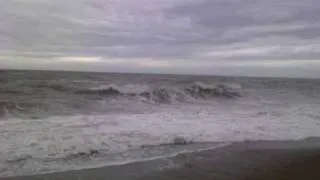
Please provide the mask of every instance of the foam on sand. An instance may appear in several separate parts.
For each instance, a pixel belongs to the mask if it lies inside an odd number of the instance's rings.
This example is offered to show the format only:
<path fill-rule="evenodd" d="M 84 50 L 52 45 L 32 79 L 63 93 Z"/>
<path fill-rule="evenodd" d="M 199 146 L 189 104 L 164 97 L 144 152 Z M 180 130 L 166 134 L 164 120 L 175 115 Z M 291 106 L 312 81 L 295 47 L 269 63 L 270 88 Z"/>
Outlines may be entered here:
<path fill-rule="evenodd" d="M 180 154 L 173 157 L 147 161 L 130 163 L 125 165 L 98 168 L 74 171 L 69 171 L 44 175 L 27 176 L 8 178 L 2 178 L 8 180 L 21 180 L 44 179 L 59 179 L 63 180 L 78 179 L 87 180 L 92 179 L 101 180 L 105 179 L 124 180 L 128 179 L 133 180 L 146 180 L 150 179 L 159 180 L 178 180 L 182 179 L 193 180 L 197 179 L 210 180 L 214 179 L 221 180 L 251 180 L 288 179 L 292 180 L 303 179 L 320 179 L 320 173 L 318 169 L 320 163 L 320 143 L 319 139 L 307 139 L 309 140 L 291 141 L 252 141 L 237 143 L 212 150 Z"/>

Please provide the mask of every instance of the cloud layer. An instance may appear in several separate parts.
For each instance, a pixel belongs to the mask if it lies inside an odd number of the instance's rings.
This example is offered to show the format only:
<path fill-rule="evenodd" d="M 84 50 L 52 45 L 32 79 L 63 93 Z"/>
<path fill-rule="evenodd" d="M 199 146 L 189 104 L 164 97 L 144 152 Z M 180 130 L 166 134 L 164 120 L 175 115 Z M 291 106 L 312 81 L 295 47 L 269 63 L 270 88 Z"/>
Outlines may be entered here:
<path fill-rule="evenodd" d="M 49 68 L 60 69 L 67 66 L 68 69 L 109 71 L 114 70 L 128 72 L 199 73 L 211 73 L 226 74 L 230 72 L 242 75 L 250 73 L 257 75 L 264 70 L 268 73 L 271 67 L 275 75 L 292 75 L 292 67 L 298 68 L 296 76 L 320 76 L 318 63 L 320 52 L 320 2 L 313 0 L 206 0 L 72 0 L 11 0 L 9 1 L 0 1 L 0 67 L 11 68 L 27 68 L 44 69 Z M 81 62 L 82 66 L 73 66 L 77 62 Z"/>

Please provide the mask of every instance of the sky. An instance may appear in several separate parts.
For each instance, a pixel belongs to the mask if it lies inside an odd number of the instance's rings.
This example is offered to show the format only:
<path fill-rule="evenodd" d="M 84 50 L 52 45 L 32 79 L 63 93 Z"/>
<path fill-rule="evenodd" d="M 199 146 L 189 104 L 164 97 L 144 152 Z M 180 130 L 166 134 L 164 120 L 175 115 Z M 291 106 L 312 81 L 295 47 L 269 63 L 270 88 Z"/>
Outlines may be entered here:
<path fill-rule="evenodd" d="M 168 0 L 7 0 L 0 3 L 0 68 L 55 70 L 97 71 L 108 72 L 128 72 L 229 75 L 260 76 L 320 77 L 320 0 Z"/>

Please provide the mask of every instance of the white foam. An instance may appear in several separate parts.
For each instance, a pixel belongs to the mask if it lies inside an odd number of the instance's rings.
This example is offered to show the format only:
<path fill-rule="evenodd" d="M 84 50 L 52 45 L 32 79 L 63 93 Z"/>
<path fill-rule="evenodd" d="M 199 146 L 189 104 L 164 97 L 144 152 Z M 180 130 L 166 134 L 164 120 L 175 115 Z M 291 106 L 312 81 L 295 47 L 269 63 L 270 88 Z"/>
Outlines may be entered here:
<path fill-rule="evenodd" d="M 31 156 L 34 158 L 60 158 L 78 152 L 87 152 L 92 149 L 103 150 L 110 152 L 123 152 L 141 145 L 155 145 L 169 143 L 177 136 L 186 138 L 189 141 L 232 141 L 255 140 L 278 140 L 301 139 L 312 136 L 320 136 L 320 125 L 314 117 L 319 114 L 318 108 L 317 104 L 284 106 L 278 105 L 268 106 L 263 104 L 240 101 L 215 101 L 210 104 L 196 105 L 169 105 L 158 107 L 157 111 L 140 113 L 141 114 L 116 114 L 89 116 L 54 117 L 38 120 L 26 120 L 12 119 L 0 122 L 0 157 L 4 160 L 12 160 L 18 157 Z M 309 117 L 305 113 L 315 115 Z"/>
<path fill-rule="evenodd" d="M 309 118 L 297 115 L 301 111 L 296 111 L 297 108 L 288 109 L 278 113 L 272 113 L 273 109 L 266 109 L 263 117 L 253 110 L 246 110 L 243 108 L 229 106 L 227 110 L 222 107 L 188 106 L 179 106 L 179 111 L 168 108 L 162 109 L 161 112 L 153 112 L 142 114 L 116 114 L 93 116 L 54 117 L 38 120 L 18 120 L 2 121 L 0 129 L 1 135 L 1 142 L 0 152 L 5 153 L 10 156 L 12 150 L 16 153 L 27 153 L 33 156 L 46 156 L 50 154 L 58 156 L 63 156 L 67 152 L 74 152 L 75 150 L 104 149 L 119 151 L 134 146 L 139 146 L 143 144 L 158 144 L 171 142 L 174 137 L 181 136 L 190 140 L 201 141 L 227 141 L 253 139 L 293 139 L 319 135 L 319 125 L 313 118 Z M 280 117 L 274 117 L 275 114 Z"/>
<path fill-rule="evenodd" d="M 97 87 L 93 87 L 89 89 L 92 90 L 98 90 L 113 89 L 117 90 L 122 93 L 124 94 L 128 94 L 132 93 L 133 94 L 137 94 L 149 91 L 151 89 L 148 85 L 138 84 L 127 84 L 122 86 L 113 84 L 108 84 L 110 85 L 101 85 Z"/>

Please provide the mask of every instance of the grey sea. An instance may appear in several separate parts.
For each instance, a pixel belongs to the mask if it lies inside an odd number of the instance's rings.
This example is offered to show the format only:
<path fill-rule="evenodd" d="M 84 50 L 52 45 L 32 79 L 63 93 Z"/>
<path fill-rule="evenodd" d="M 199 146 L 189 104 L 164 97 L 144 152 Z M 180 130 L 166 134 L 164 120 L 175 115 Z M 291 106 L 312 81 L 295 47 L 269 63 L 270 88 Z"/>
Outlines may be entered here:
<path fill-rule="evenodd" d="M 267 159 L 282 159 L 278 157 L 296 156 L 294 149 L 312 150 L 320 148 L 320 143 L 317 139 L 320 135 L 320 80 L 314 79 L 232 77 L 173 75 L 129 74 L 103 73 L 24 71 L 1 70 L 0 78 L 0 177 L 18 179 L 91 179 L 96 175 L 95 179 L 132 179 L 137 178 L 148 179 L 179 179 L 178 172 L 170 172 L 175 169 L 190 177 L 211 167 L 210 172 L 219 171 L 214 175 L 206 173 L 206 179 L 221 179 L 226 178 L 221 172 L 229 168 L 237 169 L 234 164 L 245 161 L 250 162 L 262 162 Z M 260 152 L 261 156 L 254 153 L 245 154 L 249 151 Z M 212 165 L 217 163 L 226 167 L 221 171 L 222 166 Z M 272 153 L 269 149 L 277 149 L 276 153 Z M 234 163 L 230 164 L 232 154 Z M 304 154 L 316 154 L 312 151 Z M 163 172 L 160 176 L 157 172 Z"/>

